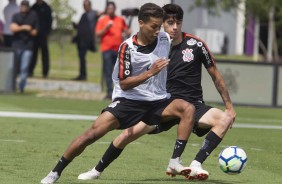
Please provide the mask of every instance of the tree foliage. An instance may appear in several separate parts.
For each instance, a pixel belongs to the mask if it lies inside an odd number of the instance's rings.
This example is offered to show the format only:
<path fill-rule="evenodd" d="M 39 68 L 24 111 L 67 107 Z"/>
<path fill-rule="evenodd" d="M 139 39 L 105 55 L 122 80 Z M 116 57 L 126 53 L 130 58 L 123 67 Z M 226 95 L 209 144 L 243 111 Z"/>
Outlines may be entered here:
<path fill-rule="evenodd" d="M 72 21 L 72 17 L 75 13 L 75 11 L 69 4 L 68 0 L 51 0 L 51 3 L 50 1 L 53 11 L 53 16 L 55 23 L 55 24 L 56 29 L 64 30 L 71 29 Z"/>
<path fill-rule="evenodd" d="M 282 53 L 282 0 L 195 0 L 195 4 L 190 8 L 192 9 L 196 7 L 203 7 L 207 9 L 209 13 L 209 14 L 216 15 L 220 15 L 221 10 L 222 11 L 229 11 L 233 9 L 239 9 L 240 5 L 240 3 L 245 2 L 246 12 L 246 16 L 251 15 L 257 18 L 260 22 L 264 24 L 271 20 L 269 20 L 269 13 L 271 8 L 273 7 L 274 9 L 275 33 L 275 39 L 277 36 L 277 40 L 274 40 L 274 44 L 277 44 L 279 52 Z M 248 19 L 245 20 L 248 21 Z"/>
<path fill-rule="evenodd" d="M 220 13 L 222 10 L 225 11 L 229 11 L 234 8 L 238 7 L 240 0 L 195 0 L 195 4 L 191 8 L 199 7 L 203 7 L 207 9 L 209 14 L 216 15 L 220 15 Z"/>
<path fill-rule="evenodd" d="M 64 46 L 66 42 L 70 42 L 72 34 L 73 34 L 72 23 L 72 18 L 76 11 L 69 5 L 69 1 L 67 0 L 51 0 L 50 3 L 51 6 L 53 11 L 54 28 L 55 28 L 52 35 L 53 39 L 57 42 L 61 49 L 61 68 L 64 64 Z"/>

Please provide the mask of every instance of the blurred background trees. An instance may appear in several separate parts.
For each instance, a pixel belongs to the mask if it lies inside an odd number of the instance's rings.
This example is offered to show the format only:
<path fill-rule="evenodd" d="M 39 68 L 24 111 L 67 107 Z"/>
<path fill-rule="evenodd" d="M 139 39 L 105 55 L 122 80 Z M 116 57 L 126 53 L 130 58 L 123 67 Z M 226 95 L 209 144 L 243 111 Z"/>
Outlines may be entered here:
<path fill-rule="evenodd" d="M 69 4 L 68 0 L 50 0 L 50 4 L 52 8 L 53 12 L 53 20 L 54 24 L 53 25 L 54 27 L 52 35 L 52 40 L 54 40 L 59 46 L 61 50 L 61 61 L 60 66 L 62 67 L 64 64 L 64 45 L 71 42 L 72 34 L 73 36 L 72 18 L 73 16 L 76 12 Z"/>
<path fill-rule="evenodd" d="M 254 57 L 258 56 L 259 49 L 260 49 L 264 58 L 268 62 L 279 62 L 279 57 L 282 53 L 282 1 L 280 0 L 227 0 L 195 0 L 195 5 L 189 9 L 197 7 L 203 7 L 207 9 L 209 14 L 216 15 L 220 15 L 220 11 L 229 11 L 232 9 L 236 9 L 240 10 L 245 11 L 246 15 L 246 26 L 251 17 L 255 22 L 255 27 L 254 31 L 250 30 L 245 31 L 251 31 L 254 36 L 255 40 Z M 265 44 L 260 38 L 260 26 L 267 24 L 267 40 Z"/>

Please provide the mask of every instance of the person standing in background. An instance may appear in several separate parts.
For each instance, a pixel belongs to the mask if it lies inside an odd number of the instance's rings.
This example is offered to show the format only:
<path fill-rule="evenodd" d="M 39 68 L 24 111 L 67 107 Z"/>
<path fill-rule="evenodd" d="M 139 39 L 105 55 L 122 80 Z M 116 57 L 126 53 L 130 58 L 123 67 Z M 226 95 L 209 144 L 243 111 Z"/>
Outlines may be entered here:
<path fill-rule="evenodd" d="M 96 37 L 100 37 L 101 45 L 102 56 L 103 66 L 103 76 L 106 80 L 107 92 L 105 99 L 111 99 L 112 97 L 113 86 L 112 79 L 112 74 L 115 63 L 117 58 L 118 52 L 119 47 L 123 40 L 123 33 L 125 33 L 127 37 L 129 37 L 131 33 L 131 31 L 126 24 L 124 19 L 120 16 L 115 15 L 116 6 L 114 2 L 111 1 L 107 3 L 105 14 L 106 13 L 107 14 L 103 16 L 98 20 L 96 28 Z"/>
<path fill-rule="evenodd" d="M 50 7 L 45 1 L 41 0 L 37 0 L 36 3 L 30 8 L 36 12 L 39 20 L 39 28 L 37 36 L 35 38 L 33 51 L 33 55 L 29 68 L 29 76 L 33 76 L 33 74 L 37 61 L 38 52 L 39 48 L 41 48 L 42 60 L 42 74 L 44 78 L 47 78 L 49 73 L 50 63 L 49 58 L 48 41 L 48 37 L 51 31 L 52 27 L 52 11 Z"/>
<path fill-rule="evenodd" d="M 34 38 L 37 34 L 39 25 L 36 13 L 35 12 L 30 10 L 29 1 L 25 0 L 22 0 L 20 8 L 20 12 L 13 15 L 12 20 L 10 27 L 11 30 L 14 34 L 12 45 L 12 46 L 16 51 L 18 64 L 19 66 L 20 79 L 19 86 L 20 92 L 23 94 L 26 83 L 28 75 L 28 69 L 32 55 L 33 46 Z"/>
<path fill-rule="evenodd" d="M 4 46 L 6 47 L 10 47 L 12 46 L 12 42 L 13 34 L 10 29 L 10 25 L 12 20 L 12 17 L 14 14 L 19 12 L 19 7 L 16 3 L 16 0 L 9 0 L 8 4 L 4 9 L 3 14 L 4 12 L 4 21 L 5 21 L 3 33 L 4 39 Z"/>
<path fill-rule="evenodd" d="M 82 80 L 87 80 L 87 75 L 86 58 L 87 50 L 89 50 L 93 52 L 96 52 L 95 37 L 95 28 L 98 16 L 102 14 L 97 12 L 98 11 L 92 9 L 91 5 L 91 1 L 87 0 L 83 0 L 83 6 L 85 11 L 82 15 L 78 25 L 74 24 L 74 26 L 77 30 L 77 34 L 75 38 L 74 37 L 73 42 L 77 44 L 77 47 L 79 59 L 79 75 L 73 80 L 79 80 L 84 81 Z"/>

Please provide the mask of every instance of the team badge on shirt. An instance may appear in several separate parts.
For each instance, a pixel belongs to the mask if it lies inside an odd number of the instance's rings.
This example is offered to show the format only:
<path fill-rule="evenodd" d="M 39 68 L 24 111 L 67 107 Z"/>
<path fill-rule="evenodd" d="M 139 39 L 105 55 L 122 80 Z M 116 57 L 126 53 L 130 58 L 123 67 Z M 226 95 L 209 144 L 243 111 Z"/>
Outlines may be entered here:
<path fill-rule="evenodd" d="M 186 49 L 182 51 L 183 57 L 183 61 L 185 62 L 189 62 L 193 60 L 194 58 L 194 54 L 192 53 L 193 51 L 193 49 L 190 49 L 186 48 Z"/>
<path fill-rule="evenodd" d="M 196 44 L 198 42 L 194 39 L 192 38 L 187 41 L 187 45 L 192 46 Z"/>

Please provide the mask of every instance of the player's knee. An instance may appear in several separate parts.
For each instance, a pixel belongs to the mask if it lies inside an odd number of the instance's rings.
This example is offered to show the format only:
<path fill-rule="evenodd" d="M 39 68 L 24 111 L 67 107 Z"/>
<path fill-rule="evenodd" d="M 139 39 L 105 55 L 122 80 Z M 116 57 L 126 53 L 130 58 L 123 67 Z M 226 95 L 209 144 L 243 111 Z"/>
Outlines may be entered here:
<path fill-rule="evenodd" d="M 230 117 L 227 113 L 223 113 L 222 118 L 221 116 L 221 121 L 219 121 L 220 125 L 222 128 L 223 129 L 227 130 L 230 126 L 231 125 L 233 120 L 231 116 Z"/>
<path fill-rule="evenodd" d="M 130 131 L 124 130 L 126 131 L 124 131 L 117 137 L 115 139 L 113 142 L 114 142 L 115 147 L 122 149 L 133 140 L 134 140 L 133 138 L 134 134 Z"/>
<path fill-rule="evenodd" d="M 133 135 L 132 131 L 124 130 L 126 131 L 124 131 L 118 136 L 120 141 L 123 141 L 131 138 Z"/>
<path fill-rule="evenodd" d="M 184 108 L 184 115 L 187 116 L 193 116 L 195 112 L 195 108 L 194 105 L 193 105 L 189 103 L 185 103 Z"/>

